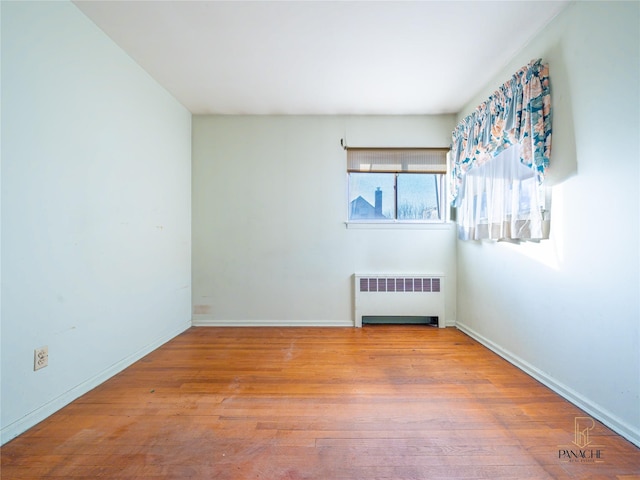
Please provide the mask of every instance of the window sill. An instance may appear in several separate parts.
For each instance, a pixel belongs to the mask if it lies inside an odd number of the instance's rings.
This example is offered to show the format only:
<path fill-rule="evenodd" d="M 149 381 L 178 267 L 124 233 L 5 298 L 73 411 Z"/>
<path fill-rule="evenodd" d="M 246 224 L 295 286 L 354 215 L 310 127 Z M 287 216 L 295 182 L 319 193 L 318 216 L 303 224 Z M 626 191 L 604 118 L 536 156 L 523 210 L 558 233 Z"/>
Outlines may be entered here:
<path fill-rule="evenodd" d="M 385 222 L 347 221 L 345 224 L 347 229 L 408 229 L 431 230 L 451 230 L 455 224 L 454 222 L 403 222 L 399 221 L 391 222 Z"/>

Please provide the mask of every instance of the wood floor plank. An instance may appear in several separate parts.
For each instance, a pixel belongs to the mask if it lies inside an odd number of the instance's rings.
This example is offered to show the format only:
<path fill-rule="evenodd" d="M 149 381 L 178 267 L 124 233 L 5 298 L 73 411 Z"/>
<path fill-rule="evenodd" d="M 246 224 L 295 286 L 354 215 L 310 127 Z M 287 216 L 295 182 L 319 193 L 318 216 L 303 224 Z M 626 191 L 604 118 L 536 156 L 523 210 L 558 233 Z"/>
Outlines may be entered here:
<path fill-rule="evenodd" d="M 596 421 L 589 447 L 601 450 L 596 461 L 563 458 L 559 450 L 580 450 L 573 443 L 574 417 L 588 415 L 456 329 L 394 325 L 361 328 L 192 328 L 0 448 L 2 479 L 66 478 L 267 480 L 452 479 L 632 479 L 640 476 L 640 450 Z"/>

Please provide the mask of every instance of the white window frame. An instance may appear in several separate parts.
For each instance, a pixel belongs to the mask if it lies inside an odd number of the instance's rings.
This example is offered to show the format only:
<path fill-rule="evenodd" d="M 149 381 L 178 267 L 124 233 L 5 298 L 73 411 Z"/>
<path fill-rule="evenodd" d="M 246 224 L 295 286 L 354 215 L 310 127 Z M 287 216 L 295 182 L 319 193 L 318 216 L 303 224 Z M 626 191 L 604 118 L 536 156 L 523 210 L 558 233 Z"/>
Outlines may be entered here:
<path fill-rule="evenodd" d="M 346 147 L 347 155 L 346 194 L 346 228 L 404 228 L 435 229 L 446 228 L 450 221 L 450 210 L 447 203 L 447 169 L 449 148 L 430 148 L 418 147 L 414 148 Z M 351 173 L 372 173 L 395 174 L 394 183 L 394 190 L 397 186 L 398 174 L 430 174 L 439 175 L 438 184 L 438 199 L 441 213 L 439 219 L 400 219 L 396 218 L 380 219 L 351 219 L 350 190 L 350 177 Z M 394 191 L 395 197 L 394 217 L 397 217 L 397 200 L 398 192 Z"/>

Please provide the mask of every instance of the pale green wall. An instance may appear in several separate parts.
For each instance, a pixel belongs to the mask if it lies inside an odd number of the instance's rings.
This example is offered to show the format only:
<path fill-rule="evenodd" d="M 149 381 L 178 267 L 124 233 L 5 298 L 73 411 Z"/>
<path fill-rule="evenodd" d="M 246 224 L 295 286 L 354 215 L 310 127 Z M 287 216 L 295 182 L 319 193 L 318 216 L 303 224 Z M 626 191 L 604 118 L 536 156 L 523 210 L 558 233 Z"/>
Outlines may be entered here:
<path fill-rule="evenodd" d="M 351 275 L 357 272 L 446 273 L 447 321 L 455 322 L 455 244 L 452 227 L 426 230 L 406 229 L 346 230 L 347 204 L 346 152 L 340 147 L 340 138 L 346 138 L 349 146 L 447 146 L 455 120 L 452 116 L 343 117 L 339 116 L 196 116 L 193 120 L 193 285 L 194 321 L 200 324 L 329 325 L 353 325 Z"/>
<path fill-rule="evenodd" d="M 548 182 L 552 187 L 551 238 L 538 244 L 458 242 L 458 326 L 475 334 L 635 442 L 640 445 L 640 367 L 639 258 L 640 72 L 640 2 L 576 2 L 561 14 L 514 59 L 461 113 L 467 115 L 520 67 L 537 57 L 549 63 L 553 113 L 553 143 Z M 567 428 L 571 431 L 573 419 L 567 417 Z"/>
<path fill-rule="evenodd" d="M 1 321 L 2 345 L 1 370 L 2 393 L 1 432 L 4 443 L 190 325 L 190 113 L 157 84 L 73 5 L 67 2 L 2 2 L 2 292 Z M 35 347 L 49 346 L 49 366 L 34 373 L 32 368 Z"/>

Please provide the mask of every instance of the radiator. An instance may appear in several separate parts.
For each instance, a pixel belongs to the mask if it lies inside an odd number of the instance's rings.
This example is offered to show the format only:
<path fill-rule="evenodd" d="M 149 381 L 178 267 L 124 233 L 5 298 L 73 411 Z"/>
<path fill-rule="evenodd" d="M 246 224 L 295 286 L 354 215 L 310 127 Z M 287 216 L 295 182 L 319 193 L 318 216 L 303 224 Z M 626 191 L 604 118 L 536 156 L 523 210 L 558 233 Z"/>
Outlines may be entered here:
<path fill-rule="evenodd" d="M 445 327 L 444 276 L 439 274 L 354 274 L 354 315 L 356 327 L 362 327 L 362 318 L 368 316 L 415 316 L 438 317 L 438 327 Z"/>

